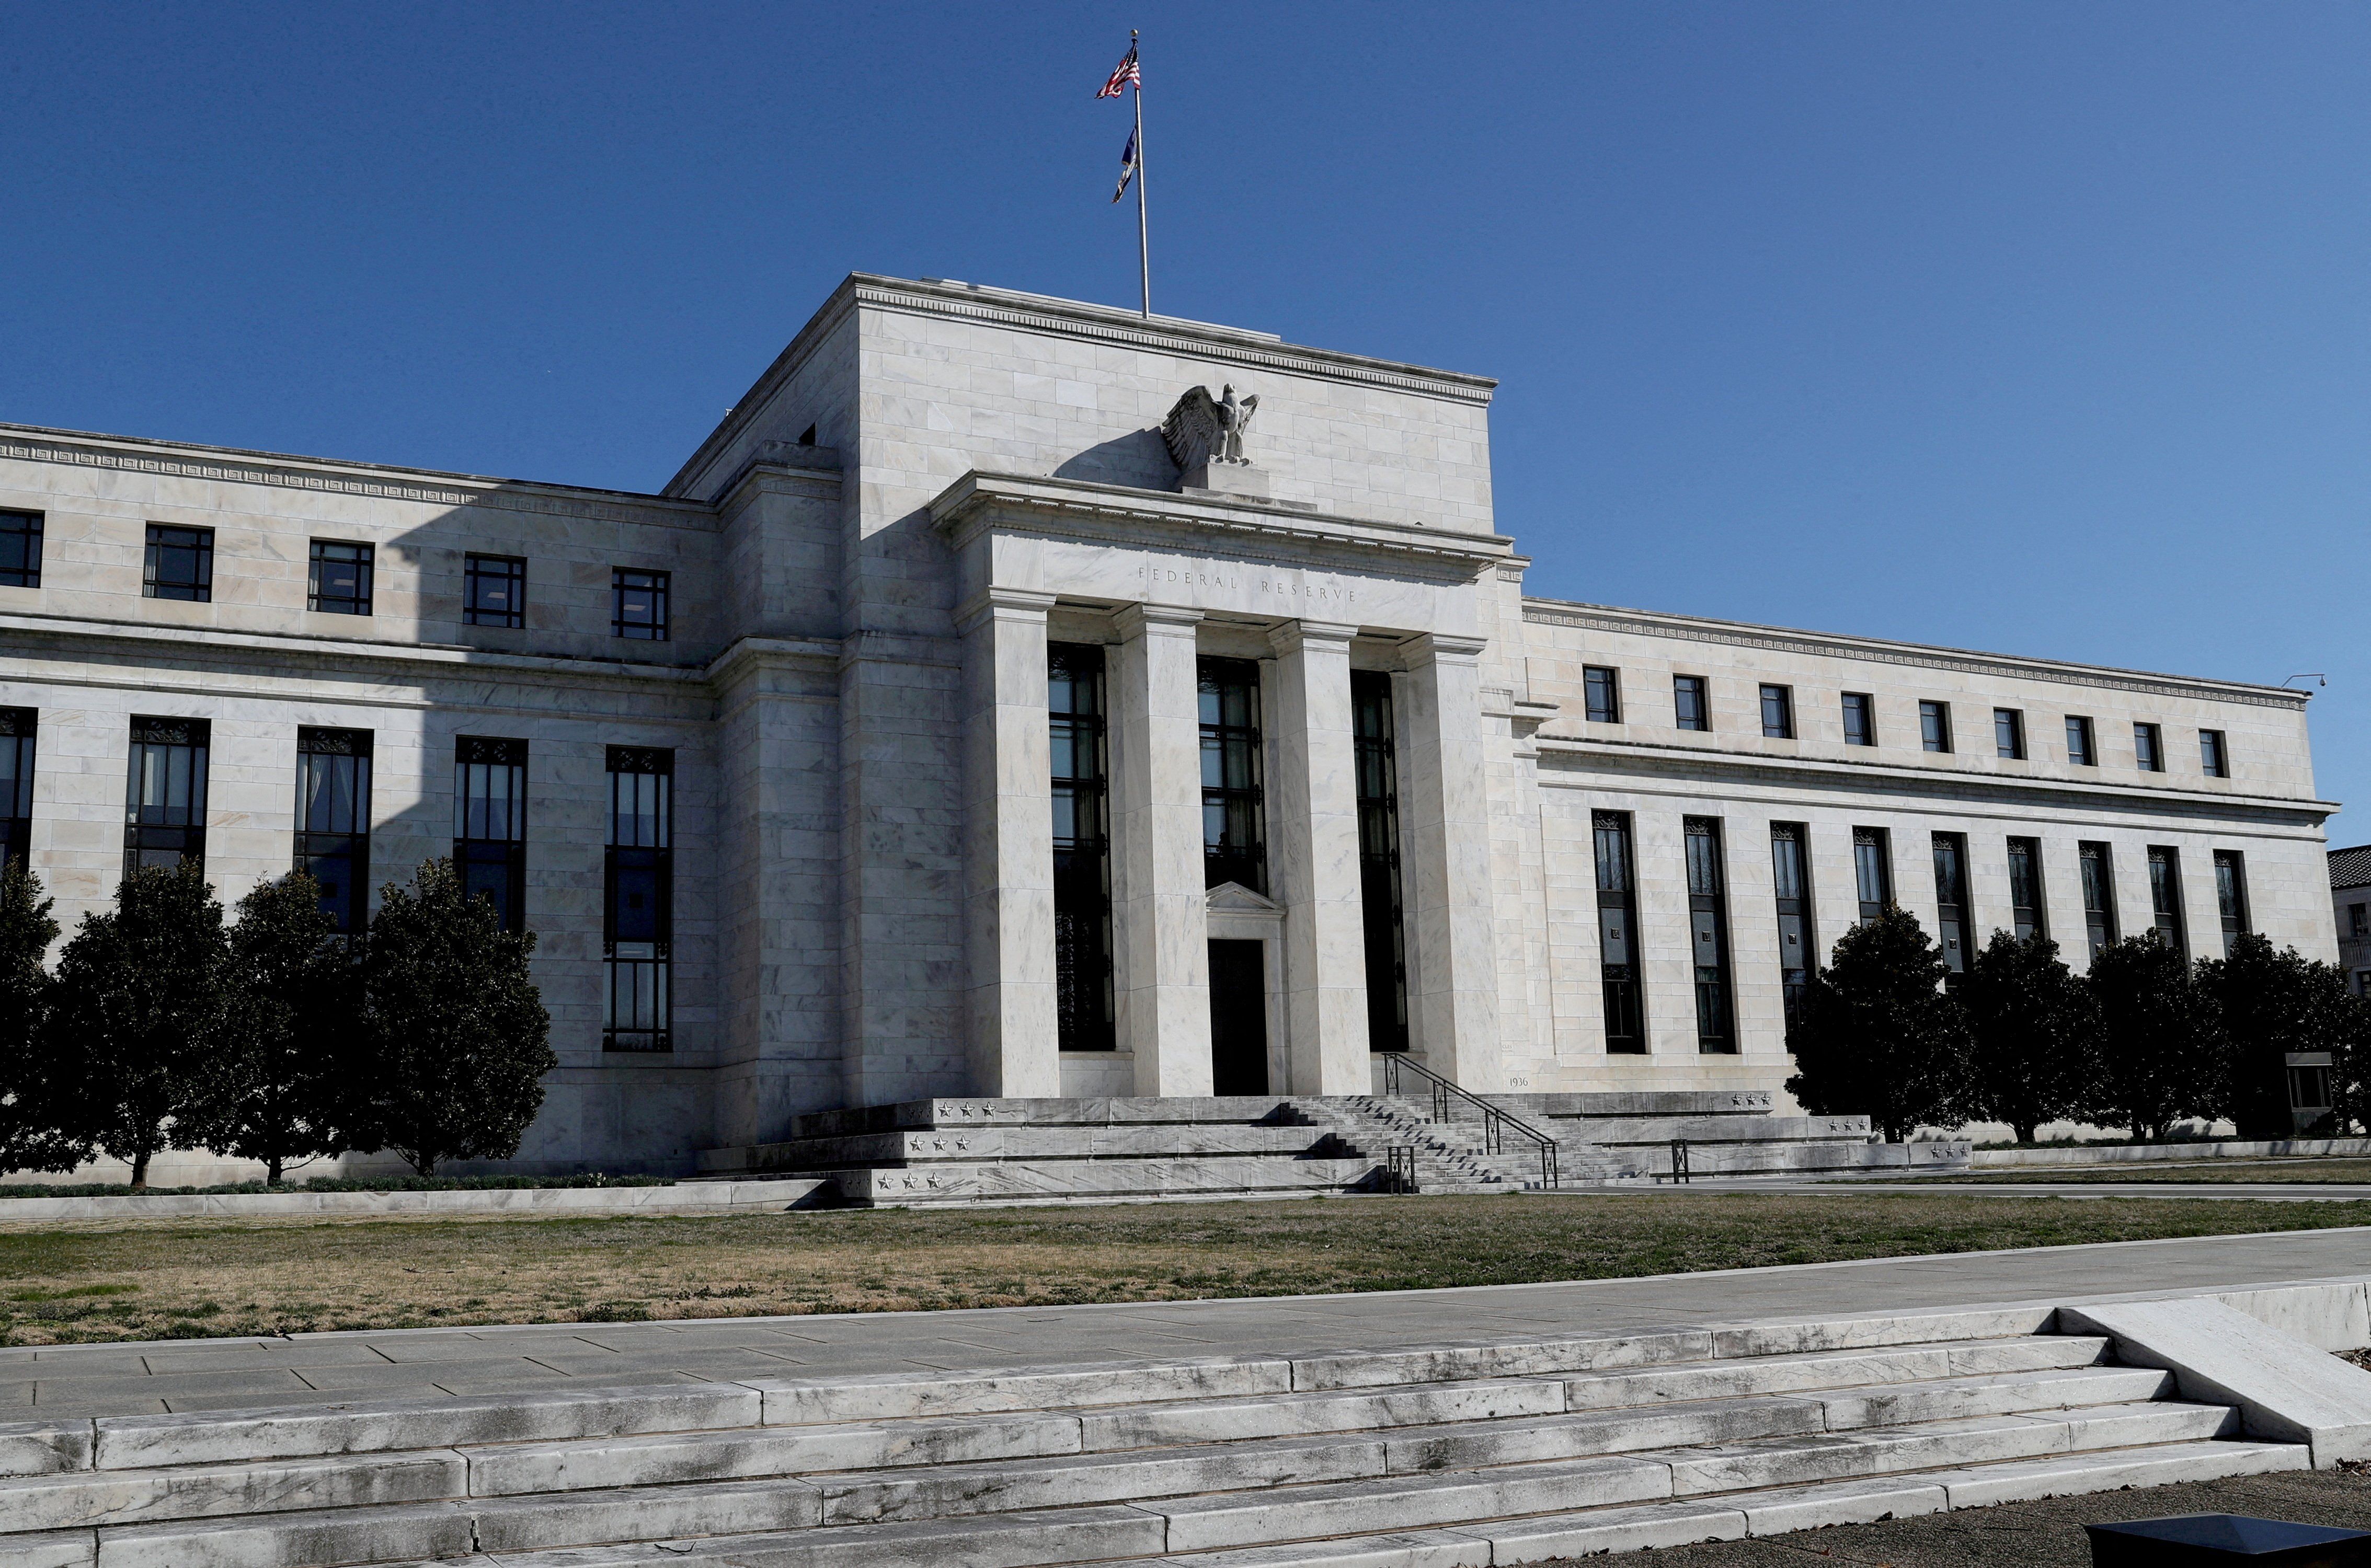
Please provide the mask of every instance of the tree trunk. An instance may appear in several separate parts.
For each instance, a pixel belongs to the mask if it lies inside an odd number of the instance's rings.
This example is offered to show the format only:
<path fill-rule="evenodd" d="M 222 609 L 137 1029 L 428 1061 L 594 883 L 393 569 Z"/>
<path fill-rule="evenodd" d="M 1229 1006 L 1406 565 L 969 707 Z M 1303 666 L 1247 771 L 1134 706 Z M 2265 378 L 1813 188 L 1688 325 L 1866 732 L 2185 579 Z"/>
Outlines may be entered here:
<path fill-rule="evenodd" d="M 267 1185 L 275 1187 L 281 1184 L 283 1177 L 283 1162 L 281 1157 L 276 1153 L 267 1158 Z"/>
<path fill-rule="evenodd" d="M 2030 1122 L 2019 1124 L 2012 1123 L 2013 1139 L 2020 1145 L 2032 1145 L 2036 1140 L 2036 1124 Z"/>
<path fill-rule="evenodd" d="M 148 1185 L 148 1172 L 152 1153 L 144 1147 L 135 1154 L 133 1164 L 130 1190 L 135 1192 L 145 1191 Z"/>

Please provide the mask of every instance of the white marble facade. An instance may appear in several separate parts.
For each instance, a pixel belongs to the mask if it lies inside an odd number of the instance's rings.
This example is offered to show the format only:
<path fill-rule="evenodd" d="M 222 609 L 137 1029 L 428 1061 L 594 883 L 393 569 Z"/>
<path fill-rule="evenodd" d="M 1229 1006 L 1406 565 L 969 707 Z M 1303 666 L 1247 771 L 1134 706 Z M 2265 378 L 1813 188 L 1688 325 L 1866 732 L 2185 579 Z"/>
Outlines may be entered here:
<path fill-rule="evenodd" d="M 2006 840 L 2040 839 L 2049 927 L 2081 959 L 2078 841 L 2111 844 L 2122 928 L 2149 924 L 2148 847 L 2177 849 L 2192 949 L 2220 942 L 2213 856 L 2241 855 L 2251 926 L 2319 958 L 2334 954 L 2302 695 L 2238 683 L 2157 675 L 1533 599 L 1491 505 L 1486 379 L 1284 344 L 1272 336 L 962 284 L 855 276 L 845 282 L 661 494 L 630 494 L 19 427 L 0 427 L 0 510 L 41 517 L 40 584 L 0 588 L 0 704 L 40 714 L 29 853 L 71 920 L 108 897 L 121 868 L 131 716 L 213 721 L 208 869 L 226 898 L 291 864 L 296 726 L 375 732 L 374 875 L 382 882 L 451 847 L 456 735 L 517 737 L 530 744 L 526 907 L 561 1063 L 519 1167 L 683 1170 L 699 1148 L 769 1139 L 798 1112 L 938 1095 L 1209 1094 L 1213 1084 L 1209 938 L 1262 941 L 1271 1090 L 1363 1093 L 1370 1073 L 1349 692 L 1352 671 L 1390 673 L 1411 1046 L 1423 1062 L 1477 1090 L 1775 1089 L 1787 1075 L 1768 824 L 1808 826 L 1813 938 L 1822 953 L 1855 919 L 1853 830 L 1888 829 L 1897 897 L 1932 921 L 1931 833 L 1965 835 L 1974 935 L 2009 922 Z M 1048 641 L 1104 643 L 1108 693 L 1116 1051 L 1057 1048 L 1046 662 Z M 602 1050 L 604 756 L 608 745 L 671 747 L 677 774 L 674 1049 L 662 1056 Z M 1258 662 L 1269 896 L 1205 889 L 1194 671 L 1209 655 Z M 1590 813 L 1630 813 L 1648 1051 L 1606 1053 Z M 1719 819 L 1738 1051 L 1698 1051 L 1681 824 Z M 1262 399 L 1247 446 L 1267 496 L 1183 489 L 1158 427 L 1188 386 L 1232 385 Z M 214 530 L 211 602 L 143 596 L 146 526 Z M 374 545 L 377 591 L 368 617 L 306 609 L 310 540 Z M 461 564 L 470 551 L 529 560 L 524 628 L 463 624 Z M 612 569 L 671 572 L 673 633 L 662 643 L 611 636 Z M 1585 665 L 1620 671 L 1622 722 L 1586 718 Z M 1675 729 L 1672 676 L 1706 679 L 1711 728 Z M 1841 693 L 1874 697 L 1878 744 L 1844 744 Z M 1796 738 L 1763 736 L 1761 685 L 1791 689 Z M 1950 704 L 1956 749 L 1922 748 L 1918 703 Z M 1995 756 L 1993 709 L 2023 712 L 2028 758 Z M 2094 721 L 2097 765 L 2069 765 L 2064 716 Z M 2134 723 L 2159 725 L 2165 770 L 2135 767 Z M 2204 776 L 2198 731 L 2225 735 L 2229 778 Z"/>

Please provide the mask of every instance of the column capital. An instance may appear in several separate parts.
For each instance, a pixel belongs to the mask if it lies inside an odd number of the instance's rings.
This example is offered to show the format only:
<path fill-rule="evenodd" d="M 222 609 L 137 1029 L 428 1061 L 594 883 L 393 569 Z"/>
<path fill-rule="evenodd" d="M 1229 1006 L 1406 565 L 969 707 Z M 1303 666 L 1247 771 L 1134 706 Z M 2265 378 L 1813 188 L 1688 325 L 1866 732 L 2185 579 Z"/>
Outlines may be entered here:
<path fill-rule="evenodd" d="M 1112 617 L 1116 628 L 1126 640 L 1160 632 L 1174 635 L 1181 631 L 1188 635 L 1206 618 L 1203 611 L 1186 607 L 1155 604 L 1131 604 L 1120 607 Z"/>
<path fill-rule="evenodd" d="M 1284 622 L 1271 628 L 1268 635 L 1271 645 L 1280 653 L 1290 653 L 1305 647 L 1331 651 L 1347 651 L 1349 641 L 1358 635 L 1357 626 L 1304 619 L 1297 619 Z"/>
<path fill-rule="evenodd" d="M 1015 588 L 990 587 L 966 600 L 955 611 L 954 623 L 959 633 L 966 633 L 982 618 L 992 615 L 1001 618 L 1033 619 L 1042 623 L 1057 602 L 1056 594 Z"/>
<path fill-rule="evenodd" d="M 1487 639 L 1442 633 L 1427 633 L 1411 639 L 1405 644 L 1410 667 L 1423 662 L 1475 663 L 1487 644 Z"/>

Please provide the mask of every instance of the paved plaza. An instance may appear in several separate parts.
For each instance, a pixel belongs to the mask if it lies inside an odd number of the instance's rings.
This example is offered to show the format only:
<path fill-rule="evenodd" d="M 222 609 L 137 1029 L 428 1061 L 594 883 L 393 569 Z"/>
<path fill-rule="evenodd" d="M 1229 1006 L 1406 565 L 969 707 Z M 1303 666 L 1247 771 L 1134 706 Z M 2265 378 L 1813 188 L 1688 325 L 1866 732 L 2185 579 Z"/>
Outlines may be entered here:
<path fill-rule="evenodd" d="M 605 1324 L 584 1323 L 322 1333 L 290 1337 L 0 1349 L 0 1405 L 15 1417 L 111 1415 L 555 1389 L 1054 1365 L 1084 1366 L 1155 1357 L 1283 1355 L 1566 1335 L 2180 1289 L 2203 1291 L 2361 1274 L 2371 1267 L 2371 1228 L 1926 1256 L 1622 1279 L 1316 1297 Z"/>

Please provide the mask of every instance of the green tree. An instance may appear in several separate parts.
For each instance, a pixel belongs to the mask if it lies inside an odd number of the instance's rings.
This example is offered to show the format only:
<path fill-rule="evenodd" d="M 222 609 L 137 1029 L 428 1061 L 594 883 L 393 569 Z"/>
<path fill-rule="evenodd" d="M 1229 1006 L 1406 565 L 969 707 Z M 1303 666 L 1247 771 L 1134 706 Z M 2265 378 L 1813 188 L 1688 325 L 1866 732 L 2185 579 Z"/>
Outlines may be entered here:
<path fill-rule="evenodd" d="M 89 1144 L 69 1133 L 44 1039 L 52 984 L 43 963 L 60 928 L 40 882 L 18 859 L 0 873 L 0 1170 L 67 1171 L 87 1156 Z"/>
<path fill-rule="evenodd" d="M 2083 985 L 2060 958 L 2057 943 L 2040 934 L 2024 939 L 1995 929 L 1988 944 L 1974 956 L 1958 996 L 1969 1020 L 1972 1046 L 1972 1114 L 2008 1124 L 2019 1143 L 2031 1143 L 2041 1124 L 2080 1113 L 2093 1100 L 2090 1003 Z"/>
<path fill-rule="evenodd" d="M 359 1147 L 391 1147 L 424 1176 L 448 1159 L 505 1159 L 515 1153 L 543 1099 L 542 1076 L 558 1065 L 548 1042 L 549 1020 L 528 974 L 535 936 L 503 932 L 491 901 L 468 898 L 450 861 L 437 859 L 419 867 L 412 889 L 387 886 L 364 947 L 363 1032 L 369 1051 L 358 1079 L 367 1101 Z"/>
<path fill-rule="evenodd" d="M 1834 945 L 1832 963 L 1810 980 L 1787 1042 L 1798 1069 L 1786 1088 L 1814 1114 L 1867 1114 L 1891 1142 L 1901 1142 L 1919 1124 L 1953 1124 L 1963 1119 L 1968 1096 L 1970 1047 L 1966 1018 L 1958 1002 L 1942 989 L 1948 968 L 1928 935 L 1909 914 L 1892 905 L 1846 934 Z"/>
<path fill-rule="evenodd" d="M 179 1127 L 186 1142 L 264 1163 L 268 1183 L 278 1185 L 288 1164 L 344 1149 L 358 1051 L 352 1024 L 360 1003 L 359 967 L 321 903 L 319 885 L 306 873 L 296 870 L 275 882 L 260 884 L 238 902 L 237 921 L 228 933 L 226 991 L 218 1044 L 203 1065 Z"/>
<path fill-rule="evenodd" d="M 87 915 L 60 954 L 46 1033 L 62 1102 L 75 1107 L 69 1132 L 85 1136 L 102 1152 L 131 1163 L 133 1189 L 145 1189 L 152 1157 L 168 1147 L 191 1147 L 177 1132 L 219 1029 L 226 952 L 222 908 L 200 870 L 186 864 L 175 870 L 144 868 L 121 881 L 114 909 Z"/>
<path fill-rule="evenodd" d="M 2194 967 L 2153 930 L 2104 947 L 2095 957 L 2085 982 L 2093 1002 L 2095 1055 L 2098 1070 L 2088 1118 L 2099 1123 L 2123 1125 L 2140 1141 L 2158 1140 L 2177 1119 L 2218 1114 L 2224 1103 L 2224 1063 L 2214 997 L 2198 984 Z"/>
<path fill-rule="evenodd" d="M 2219 1109 L 2234 1122 L 2242 1138 L 2285 1139 L 2296 1131 L 2291 1113 L 2286 1054 L 2328 1051 L 2334 1063 L 2345 1063 L 2365 1032 L 2367 1003 L 2350 993 L 2343 969 L 2304 958 L 2293 948 L 2276 951 L 2266 938 L 2253 933 L 2238 936 L 2226 959 L 2200 961 L 2197 983 L 2214 1001 L 2220 1020 L 2225 1098 Z"/>

